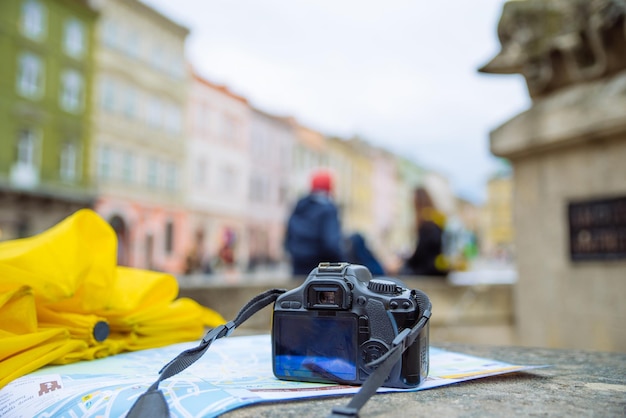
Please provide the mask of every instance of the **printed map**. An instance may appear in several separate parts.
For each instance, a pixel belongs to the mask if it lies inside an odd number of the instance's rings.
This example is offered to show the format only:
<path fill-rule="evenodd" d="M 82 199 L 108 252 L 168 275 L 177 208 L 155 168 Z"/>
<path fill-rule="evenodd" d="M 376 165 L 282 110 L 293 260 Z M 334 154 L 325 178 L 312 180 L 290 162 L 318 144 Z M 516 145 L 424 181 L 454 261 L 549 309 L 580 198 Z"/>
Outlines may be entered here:
<path fill-rule="evenodd" d="M 0 391 L 0 417 L 117 417 L 125 415 L 138 397 L 156 380 L 160 368 L 184 350 L 197 346 L 196 342 L 172 345 L 167 347 L 117 355 L 103 359 L 60 366 L 48 366 L 12 382 Z M 172 417 L 214 417 L 233 409 L 252 403 L 356 393 L 359 387 L 284 381 L 276 379 L 272 372 L 270 335 L 225 338 L 215 341 L 202 358 L 183 372 L 160 383 L 160 387 L 168 403 Z M 430 371 L 428 381 L 413 390 L 420 390 L 487 376 L 530 369 L 538 366 L 519 366 L 442 350 L 430 347 Z M 397 389 L 380 388 L 379 392 L 396 391 Z"/>

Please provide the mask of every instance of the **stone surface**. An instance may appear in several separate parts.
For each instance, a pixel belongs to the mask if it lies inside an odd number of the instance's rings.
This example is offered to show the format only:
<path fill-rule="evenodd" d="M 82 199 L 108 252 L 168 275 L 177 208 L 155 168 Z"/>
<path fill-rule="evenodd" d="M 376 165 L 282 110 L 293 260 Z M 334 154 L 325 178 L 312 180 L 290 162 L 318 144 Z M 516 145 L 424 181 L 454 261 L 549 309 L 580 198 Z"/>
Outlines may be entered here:
<path fill-rule="evenodd" d="M 626 69 L 626 0 L 517 0 L 505 2 L 498 27 L 498 35 L 502 48 L 498 55 L 479 70 L 487 73 L 508 74 L 519 73 L 525 77 L 530 96 L 534 98 L 543 96 L 568 86 L 605 77 Z"/>
<path fill-rule="evenodd" d="M 626 417 L 626 354 L 547 349 L 444 344 L 439 347 L 454 351 L 524 365 L 550 365 L 550 367 L 530 371 L 480 379 L 423 391 L 374 395 L 361 411 L 360 417 L 406 417 L 413 416 L 436 417 L 492 417 L 523 416 Z M 235 410 L 223 415 L 228 418 L 289 417 L 299 418 L 328 416 L 334 406 L 345 406 L 351 397 L 335 397 L 323 399 L 255 405 Z"/>
<path fill-rule="evenodd" d="M 530 109 L 520 114 L 493 130 L 491 134 L 491 151 L 496 155 L 515 160 L 525 157 L 550 152 L 559 152 L 561 148 L 571 147 L 573 145 L 589 145 L 603 138 L 619 137 L 626 129 L 626 71 L 607 79 L 573 86 L 536 101 Z"/>

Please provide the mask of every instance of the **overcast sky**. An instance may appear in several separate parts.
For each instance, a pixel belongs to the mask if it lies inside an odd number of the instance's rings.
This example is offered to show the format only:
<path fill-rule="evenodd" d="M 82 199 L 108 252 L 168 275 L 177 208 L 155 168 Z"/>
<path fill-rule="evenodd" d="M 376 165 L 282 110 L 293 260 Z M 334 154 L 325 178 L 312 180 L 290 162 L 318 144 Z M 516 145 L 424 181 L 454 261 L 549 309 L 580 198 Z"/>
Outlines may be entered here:
<path fill-rule="evenodd" d="M 207 79 L 227 85 L 231 90 L 248 98 L 253 106 L 274 114 L 294 116 L 302 123 L 325 134 L 347 137 L 357 134 L 371 143 L 411 158 L 420 164 L 448 177 L 453 188 L 459 195 L 479 203 L 484 200 L 486 181 L 497 165 L 489 151 L 488 132 L 528 107 L 529 100 L 524 81 L 519 75 L 483 75 L 476 70 L 499 51 L 496 29 L 504 0 L 155 0 L 143 1 L 192 30 L 187 42 L 187 55 L 193 66 Z"/>

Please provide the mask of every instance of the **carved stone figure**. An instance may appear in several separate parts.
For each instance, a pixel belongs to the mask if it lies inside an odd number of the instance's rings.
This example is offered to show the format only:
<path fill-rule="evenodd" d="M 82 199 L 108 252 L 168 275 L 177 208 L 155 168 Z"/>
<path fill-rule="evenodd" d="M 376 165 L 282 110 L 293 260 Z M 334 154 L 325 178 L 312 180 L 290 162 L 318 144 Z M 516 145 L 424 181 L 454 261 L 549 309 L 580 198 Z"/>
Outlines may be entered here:
<path fill-rule="evenodd" d="M 605 77 L 626 69 L 626 0 L 517 0 L 505 2 L 498 28 L 498 34 L 501 45 L 501 52 L 479 70 L 486 73 L 511 74 L 518 73 L 524 76 L 528 85 L 529 93 L 532 98 L 543 96 L 568 85 Z"/>

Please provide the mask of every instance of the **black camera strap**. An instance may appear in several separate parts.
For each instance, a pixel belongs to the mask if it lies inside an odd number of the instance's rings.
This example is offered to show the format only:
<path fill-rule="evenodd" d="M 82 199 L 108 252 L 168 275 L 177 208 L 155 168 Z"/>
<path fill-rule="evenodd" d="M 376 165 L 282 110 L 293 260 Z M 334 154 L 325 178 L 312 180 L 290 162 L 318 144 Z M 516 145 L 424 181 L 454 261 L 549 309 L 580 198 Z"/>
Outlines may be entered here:
<path fill-rule="evenodd" d="M 400 359 L 405 350 L 414 343 L 416 339 L 428 321 L 431 314 L 429 305 L 420 319 L 414 327 L 402 331 L 393 341 L 391 349 L 379 358 L 367 364 L 368 367 L 377 367 L 374 371 L 368 378 L 351 400 L 345 407 L 334 407 L 329 418 L 343 418 L 347 417 L 358 418 L 358 412 L 365 404 L 376 392 L 379 387 L 385 382 L 394 366 Z"/>
<path fill-rule="evenodd" d="M 147 391 L 138 398 L 127 414 L 127 418 L 170 418 L 169 409 L 164 396 L 158 386 L 160 382 L 181 372 L 197 361 L 206 351 L 215 340 L 229 335 L 239 326 L 255 313 L 272 303 L 287 290 L 283 289 L 272 289 L 257 296 L 248 302 L 239 312 L 234 320 L 213 329 L 208 332 L 197 347 L 183 351 L 160 370 L 158 379 L 149 387 Z"/>
<path fill-rule="evenodd" d="M 220 338 L 228 336 L 239 326 L 254 314 L 275 301 L 281 294 L 285 293 L 286 289 L 272 289 L 257 296 L 248 302 L 239 312 L 234 320 L 213 329 L 208 332 L 197 347 L 183 351 L 160 370 L 158 379 L 136 401 L 127 414 L 127 418 L 166 418 L 170 416 L 168 406 L 164 396 L 159 387 L 160 382 L 181 372 L 200 359 L 214 341 Z M 367 366 L 376 368 L 354 396 L 347 406 L 333 408 L 330 418 L 358 417 L 358 412 L 388 377 L 393 367 L 400 359 L 404 351 L 413 344 L 430 317 L 431 302 L 426 298 L 422 301 L 418 300 L 422 314 L 420 319 L 414 327 L 403 330 L 392 342 L 391 349 L 379 358 L 371 362 Z"/>

